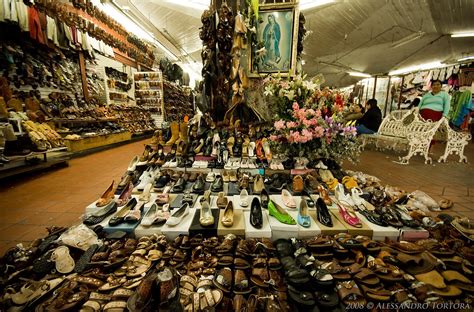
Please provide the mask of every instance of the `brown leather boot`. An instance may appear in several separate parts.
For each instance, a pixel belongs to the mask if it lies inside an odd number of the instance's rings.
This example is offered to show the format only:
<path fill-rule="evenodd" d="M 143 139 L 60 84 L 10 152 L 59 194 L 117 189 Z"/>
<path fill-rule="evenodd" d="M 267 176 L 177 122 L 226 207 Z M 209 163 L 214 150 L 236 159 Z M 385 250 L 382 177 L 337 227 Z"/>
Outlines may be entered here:
<path fill-rule="evenodd" d="M 174 144 L 179 138 L 179 129 L 180 131 L 179 124 L 176 122 L 172 122 L 170 126 L 171 131 L 172 135 L 169 141 L 167 142 L 166 143 L 167 146 L 170 146 Z"/>

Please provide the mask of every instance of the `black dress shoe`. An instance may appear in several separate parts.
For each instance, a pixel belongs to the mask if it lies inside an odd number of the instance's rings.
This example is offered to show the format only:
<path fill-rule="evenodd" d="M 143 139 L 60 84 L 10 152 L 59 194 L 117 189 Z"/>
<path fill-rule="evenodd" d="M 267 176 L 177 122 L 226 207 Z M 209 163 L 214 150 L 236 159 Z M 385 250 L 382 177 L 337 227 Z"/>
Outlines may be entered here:
<path fill-rule="evenodd" d="M 269 197 L 269 196 L 266 190 L 264 188 L 261 192 L 260 197 L 261 206 L 266 209 L 268 209 Z"/>
<path fill-rule="evenodd" d="M 95 225 L 101 222 L 108 216 L 117 211 L 117 205 L 118 204 L 114 203 L 111 205 L 106 205 L 108 206 L 102 208 L 99 213 L 93 214 L 88 216 L 83 220 L 83 224 L 90 226 Z"/>
<path fill-rule="evenodd" d="M 202 194 L 204 193 L 204 189 L 205 185 L 204 179 L 202 175 L 199 175 L 196 181 L 193 185 L 192 188 L 192 192 L 198 194 Z"/>
<path fill-rule="evenodd" d="M 184 191 L 186 183 L 186 180 L 181 177 L 177 181 L 172 188 L 172 193 L 182 193 Z"/>
<path fill-rule="evenodd" d="M 257 229 L 261 229 L 263 225 L 263 217 L 260 202 L 258 198 L 254 197 L 251 204 L 250 217 L 250 222 L 253 227 Z"/>
<path fill-rule="evenodd" d="M 219 192 L 223 191 L 223 179 L 221 175 L 218 175 L 214 181 L 211 186 L 211 191 L 214 192 Z"/>
<path fill-rule="evenodd" d="M 317 214 L 317 218 L 320 223 L 328 227 L 332 227 L 333 226 L 332 219 L 327 207 L 322 198 L 318 198 L 316 202 Z"/>
<path fill-rule="evenodd" d="M 166 186 L 166 185 L 170 180 L 170 176 L 167 174 L 160 176 L 155 182 L 154 187 L 157 188 L 162 188 Z"/>

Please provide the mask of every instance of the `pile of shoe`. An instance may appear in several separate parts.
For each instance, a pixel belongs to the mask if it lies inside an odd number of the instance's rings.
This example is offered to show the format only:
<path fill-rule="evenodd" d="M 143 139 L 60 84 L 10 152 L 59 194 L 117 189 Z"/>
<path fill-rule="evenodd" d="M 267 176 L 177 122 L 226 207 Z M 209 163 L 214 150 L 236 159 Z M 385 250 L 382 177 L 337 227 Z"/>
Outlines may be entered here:
<path fill-rule="evenodd" d="M 44 123 L 40 124 L 29 120 L 22 121 L 22 126 L 27 133 L 31 140 L 35 145 L 38 151 L 45 151 L 53 147 L 60 147 L 64 146 L 64 141 L 61 136 L 48 125 L 49 124 Z"/>
<path fill-rule="evenodd" d="M 133 134 L 156 130 L 157 127 L 149 111 L 143 109 L 137 106 L 129 106 L 117 105 L 115 104 L 110 106 L 111 110 L 116 118 L 119 125 Z"/>
<path fill-rule="evenodd" d="M 344 233 L 333 236 L 317 236 L 303 240 L 297 239 L 280 239 L 274 242 L 268 239 L 241 239 L 230 233 L 223 238 L 181 235 L 169 242 L 164 235 L 145 236 L 138 239 L 128 238 L 118 232 L 107 234 L 99 229 L 86 235 L 83 229 L 50 228 L 50 234 L 26 247 L 20 244 L 7 252 L 0 263 L 2 284 L 1 305 L 3 309 L 44 310 L 107 311 L 111 309 L 135 311 L 166 309 L 173 311 L 205 311 L 213 308 L 219 311 L 240 311 L 246 307 L 252 311 L 341 311 L 349 307 L 369 307 L 368 304 L 390 303 L 409 308 L 421 303 L 427 309 L 435 309 L 443 303 L 457 303 L 467 309 L 472 302 L 474 268 L 473 247 L 454 235 L 447 235 L 442 240 L 430 239 L 415 242 L 378 242 L 363 236 L 354 237 Z"/>
<path fill-rule="evenodd" d="M 5 58 L 5 64 L 10 64 L 6 68 L 4 75 L 9 81 L 11 86 L 15 86 L 15 88 L 19 89 L 25 86 L 30 86 L 35 90 L 39 88 L 50 88 L 62 91 L 69 91 L 76 94 L 81 94 L 82 90 L 80 85 L 79 68 L 79 63 L 71 61 L 75 58 L 66 57 L 61 52 L 42 49 L 38 49 L 38 46 L 32 42 L 22 41 L 21 45 L 4 42 L 2 46 L 3 53 L 2 58 Z"/>
<path fill-rule="evenodd" d="M 177 85 L 164 79 L 163 84 L 163 92 L 165 107 L 164 105 L 165 110 L 164 114 L 168 121 L 177 121 L 183 118 L 183 116 L 187 116 L 190 118 L 194 117 L 193 100 L 192 95 L 182 86 Z"/>

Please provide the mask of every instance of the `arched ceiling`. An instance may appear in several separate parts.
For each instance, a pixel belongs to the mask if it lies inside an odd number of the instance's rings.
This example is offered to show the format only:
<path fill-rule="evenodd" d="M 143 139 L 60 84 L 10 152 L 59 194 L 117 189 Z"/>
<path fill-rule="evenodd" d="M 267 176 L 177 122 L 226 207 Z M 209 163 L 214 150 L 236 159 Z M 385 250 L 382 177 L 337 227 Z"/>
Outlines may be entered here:
<path fill-rule="evenodd" d="M 474 0 L 340 0 L 336 3 L 302 12 L 306 15 L 306 27 L 310 32 L 304 44 L 304 71 L 311 75 L 322 73 L 329 85 L 344 86 L 352 84 L 362 78 L 349 76 L 346 71 L 357 71 L 370 74 L 385 74 L 394 69 L 434 61 L 451 62 L 467 55 L 474 55 L 474 37 L 462 38 L 451 38 L 450 33 L 469 31 L 474 31 Z M 143 20 L 153 25 L 159 31 L 166 36 L 173 45 L 177 46 L 182 55 L 190 55 L 195 61 L 200 61 L 201 42 L 199 38 L 200 16 L 203 10 L 184 7 L 178 1 L 160 0 L 118 0 L 119 5 L 130 7 L 139 11 Z M 393 44 L 419 32 L 423 32 L 419 38 L 396 48 Z"/>

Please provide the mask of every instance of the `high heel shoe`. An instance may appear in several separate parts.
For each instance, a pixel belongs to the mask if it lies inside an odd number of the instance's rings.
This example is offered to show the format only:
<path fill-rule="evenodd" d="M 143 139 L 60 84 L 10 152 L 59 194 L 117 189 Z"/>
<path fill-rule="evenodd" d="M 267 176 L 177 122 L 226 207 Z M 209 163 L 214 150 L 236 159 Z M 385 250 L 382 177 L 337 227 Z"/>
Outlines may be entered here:
<path fill-rule="evenodd" d="M 360 221 L 360 220 L 355 213 L 352 207 L 349 206 L 345 203 L 338 202 L 337 205 L 339 209 L 339 212 L 342 217 L 346 223 L 350 225 L 359 228 L 363 227 Z"/>
<path fill-rule="evenodd" d="M 329 196 L 328 191 L 321 185 L 319 185 L 318 187 L 318 191 L 321 199 L 322 198 L 323 199 L 325 204 L 329 206 L 332 205 L 332 201 L 330 197 Z"/>

